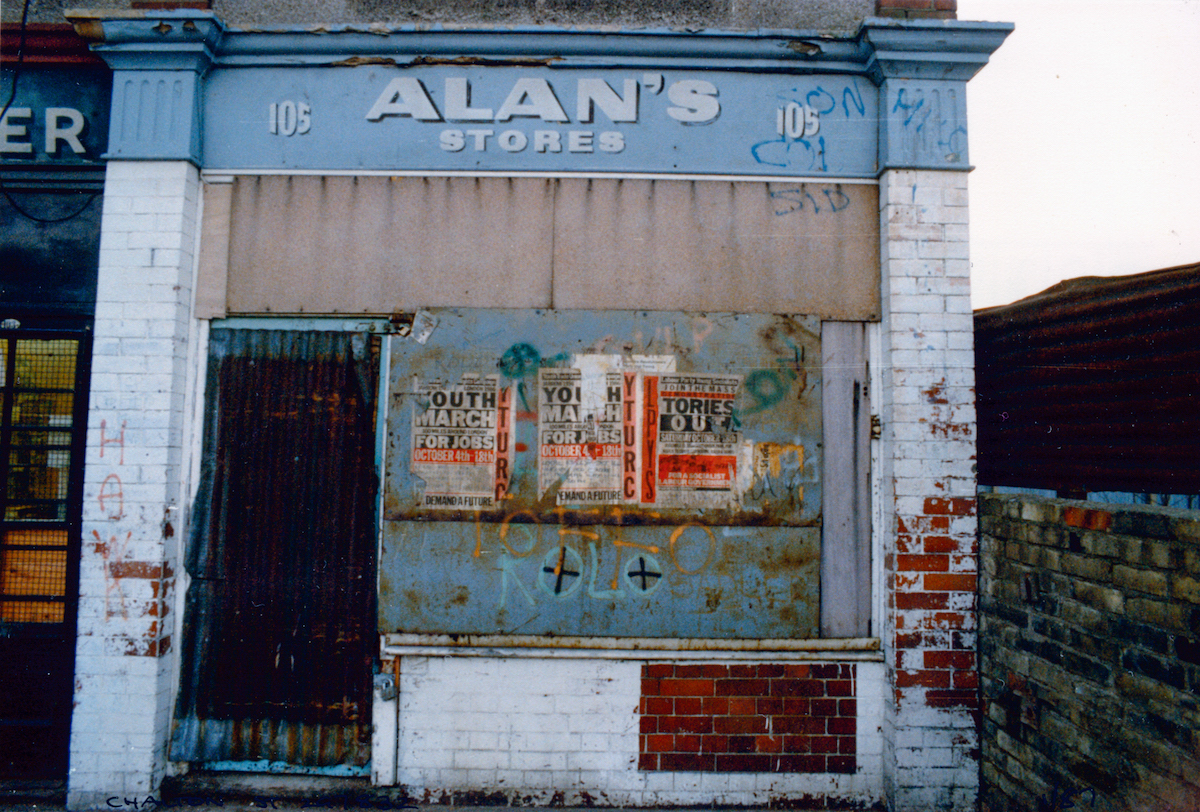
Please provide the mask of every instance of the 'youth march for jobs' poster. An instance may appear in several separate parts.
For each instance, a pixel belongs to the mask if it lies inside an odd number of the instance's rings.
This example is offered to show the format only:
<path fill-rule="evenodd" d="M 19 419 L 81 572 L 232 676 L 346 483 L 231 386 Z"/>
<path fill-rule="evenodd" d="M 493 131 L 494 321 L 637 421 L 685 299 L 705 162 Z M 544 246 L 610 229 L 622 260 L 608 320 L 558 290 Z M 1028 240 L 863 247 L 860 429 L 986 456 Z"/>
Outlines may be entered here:
<path fill-rule="evenodd" d="M 505 483 L 498 480 L 498 476 L 507 474 L 507 464 L 497 465 L 498 460 L 508 461 L 511 415 L 506 389 L 501 391 L 496 377 L 475 378 L 465 376 L 457 383 L 452 385 L 439 381 L 424 382 L 417 387 L 418 402 L 425 407 L 414 413 L 412 472 L 426 483 L 421 505 L 428 509 L 489 509 L 496 506 L 497 492 Z"/>

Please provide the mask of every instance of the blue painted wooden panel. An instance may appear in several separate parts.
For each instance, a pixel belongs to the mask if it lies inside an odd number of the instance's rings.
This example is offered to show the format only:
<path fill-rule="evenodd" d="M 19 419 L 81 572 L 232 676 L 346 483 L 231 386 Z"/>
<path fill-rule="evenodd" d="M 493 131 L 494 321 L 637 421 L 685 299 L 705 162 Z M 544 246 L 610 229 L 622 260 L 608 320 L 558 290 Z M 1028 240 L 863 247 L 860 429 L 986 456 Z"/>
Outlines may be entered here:
<path fill-rule="evenodd" d="M 414 337 L 391 338 L 379 607 L 380 632 L 553 634 L 558 635 L 744 638 L 816 636 L 818 626 L 821 505 L 821 379 L 820 324 L 815 319 L 768 315 L 561 311 L 442 310 L 423 344 Z M 628 370 L 638 367 L 653 378 L 720 376 L 738 381 L 730 423 L 737 445 L 733 492 L 663 504 L 662 492 L 588 504 L 576 503 L 539 472 L 539 418 L 546 420 L 539 383 L 550 369 L 564 374 L 600 359 L 615 359 Z M 497 500 L 482 500 L 478 510 L 427 503 L 423 464 L 414 464 L 414 442 L 426 430 L 413 427 L 431 407 L 429 382 L 460 383 L 464 376 L 493 377 L 512 405 L 511 472 Z M 649 465 L 642 447 L 639 474 L 666 475 Z"/>

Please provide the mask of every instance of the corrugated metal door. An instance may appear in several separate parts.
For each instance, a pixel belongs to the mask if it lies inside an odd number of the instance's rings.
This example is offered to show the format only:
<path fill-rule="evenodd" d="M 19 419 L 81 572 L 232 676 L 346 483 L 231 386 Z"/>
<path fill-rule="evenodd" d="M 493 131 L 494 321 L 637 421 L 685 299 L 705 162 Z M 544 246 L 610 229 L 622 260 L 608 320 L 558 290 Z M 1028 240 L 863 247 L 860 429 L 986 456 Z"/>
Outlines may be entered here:
<path fill-rule="evenodd" d="M 56 332 L 12 329 L 0 331 L 0 389 L 3 398 L 0 413 L 0 778 L 47 779 L 66 776 L 74 662 L 82 483 L 82 451 L 85 432 L 90 339 L 86 331 Z"/>
<path fill-rule="evenodd" d="M 336 333 L 215 329 L 211 334 L 201 482 L 186 565 L 192 579 L 187 597 L 181 688 L 171 758 L 191 762 L 278 762 L 304 766 L 363 765 L 369 761 L 371 668 L 377 647 L 374 622 L 376 494 L 374 416 L 377 358 L 367 336 Z"/>

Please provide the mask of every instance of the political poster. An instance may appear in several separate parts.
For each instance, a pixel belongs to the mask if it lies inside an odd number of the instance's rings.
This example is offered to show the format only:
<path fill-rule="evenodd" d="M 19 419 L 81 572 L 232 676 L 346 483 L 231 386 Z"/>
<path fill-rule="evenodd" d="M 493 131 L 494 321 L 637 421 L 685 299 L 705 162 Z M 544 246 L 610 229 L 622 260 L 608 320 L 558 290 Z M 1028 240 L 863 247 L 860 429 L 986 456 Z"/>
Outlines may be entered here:
<path fill-rule="evenodd" d="M 539 497 L 554 491 L 556 505 L 600 505 L 617 504 L 622 501 L 622 410 L 623 377 L 620 371 L 601 371 L 585 376 L 581 368 L 552 368 L 539 370 L 538 455 Z"/>
<path fill-rule="evenodd" d="M 741 443 L 734 408 L 741 384 L 741 376 L 706 374 L 675 374 L 643 377 L 643 476 L 642 503 L 669 507 L 732 507 L 737 501 L 737 460 Z"/>
<path fill-rule="evenodd" d="M 420 506 L 432 510 L 484 510 L 493 508 L 507 485 L 507 466 L 511 421 L 507 393 L 502 394 L 496 377 L 463 376 L 457 383 L 436 380 L 417 383 L 417 406 L 413 416 L 412 437 L 413 442 L 411 471 L 424 482 Z M 498 471 L 497 458 L 506 460 Z"/>

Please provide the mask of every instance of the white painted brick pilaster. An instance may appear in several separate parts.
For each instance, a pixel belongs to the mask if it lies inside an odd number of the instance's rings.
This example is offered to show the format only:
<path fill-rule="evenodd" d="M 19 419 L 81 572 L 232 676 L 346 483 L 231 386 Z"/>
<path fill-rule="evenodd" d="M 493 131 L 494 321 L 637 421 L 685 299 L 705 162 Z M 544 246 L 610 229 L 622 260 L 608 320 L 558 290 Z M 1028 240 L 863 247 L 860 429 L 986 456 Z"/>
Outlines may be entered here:
<path fill-rule="evenodd" d="M 79 622 L 68 797 L 71 809 L 103 808 L 107 797 L 154 793 L 165 772 L 170 700 L 174 692 L 172 660 L 176 646 L 173 589 L 178 571 L 183 499 L 181 491 L 188 340 L 191 320 L 199 183 L 197 169 L 187 162 L 109 162 L 104 195 L 85 476 Z"/>
<path fill-rule="evenodd" d="M 880 407 L 884 428 L 881 456 L 885 515 L 884 554 L 895 583 L 888 605 L 903 591 L 920 596 L 927 573 L 900 569 L 897 533 L 903 524 L 928 520 L 931 499 L 950 507 L 936 519 L 947 523 L 946 529 L 933 531 L 970 548 L 976 520 L 973 511 L 960 516 L 976 495 L 973 330 L 969 285 L 967 182 L 965 173 L 921 170 L 897 170 L 884 173 L 880 188 L 883 388 Z M 890 689 L 883 722 L 885 791 L 890 809 L 974 810 L 978 789 L 977 738 L 969 711 L 940 705 L 925 686 L 898 687 L 901 675 L 929 674 L 926 653 L 951 650 L 955 644 L 974 646 L 975 610 L 972 592 L 947 592 L 944 612 L 963 618 L 955 627 L 935 628 L 931 610 L 888 608 L 883 634 Z M 977 554 L 960 550 L 949 558 L 947 574 L 969 575 L 977 570 Z M 898 644 L 899 638 L 919 633 L 925 636 L 923 645 Z"/>

